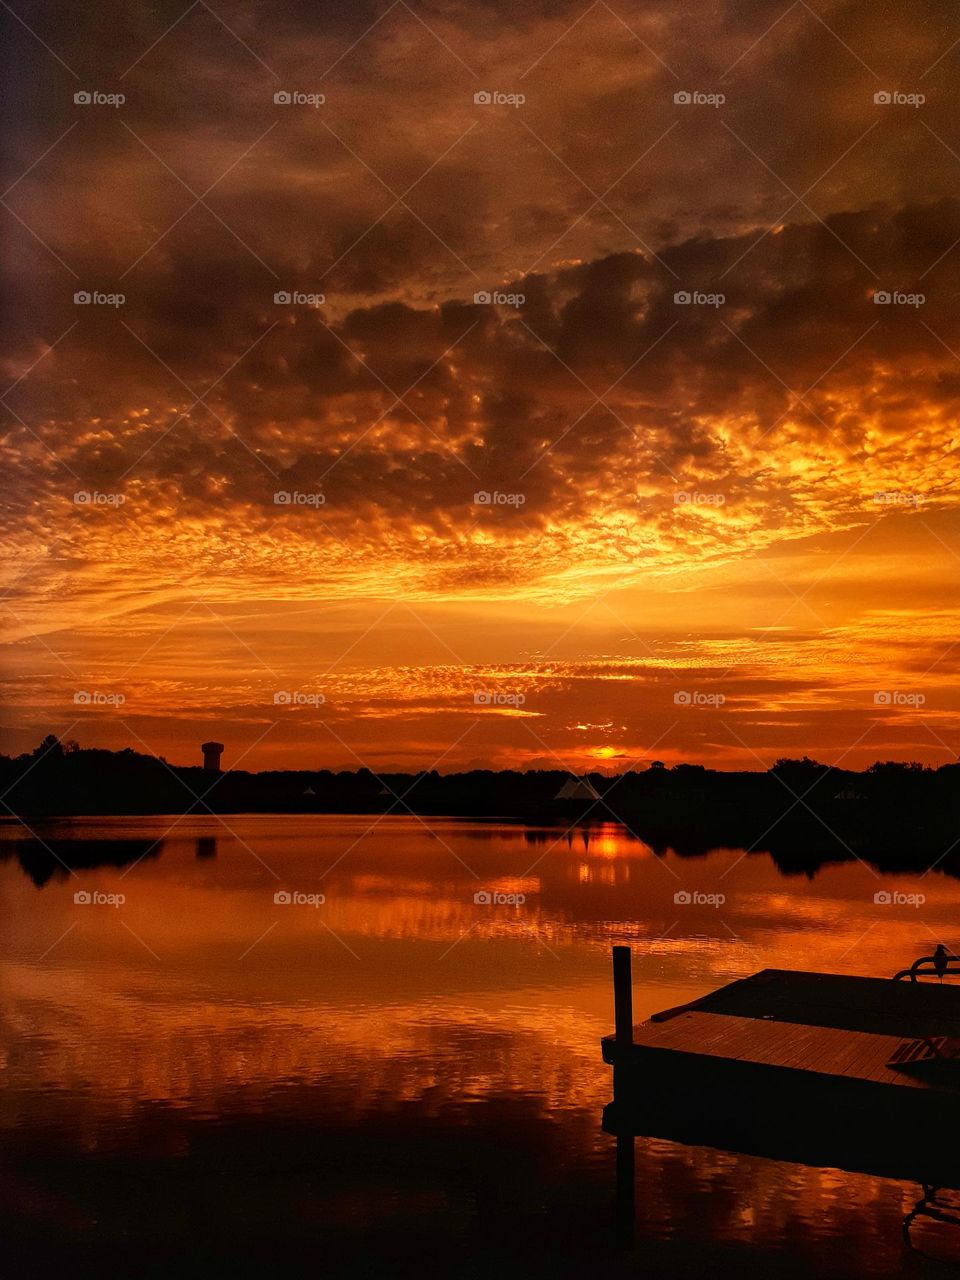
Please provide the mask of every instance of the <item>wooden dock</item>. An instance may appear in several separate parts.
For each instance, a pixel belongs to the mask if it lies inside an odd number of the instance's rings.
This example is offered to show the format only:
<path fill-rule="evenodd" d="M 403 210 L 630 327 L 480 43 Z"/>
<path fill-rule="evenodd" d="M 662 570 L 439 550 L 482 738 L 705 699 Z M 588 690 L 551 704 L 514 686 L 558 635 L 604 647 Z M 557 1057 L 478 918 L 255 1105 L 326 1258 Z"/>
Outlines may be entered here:
<path fill-rule="evenodd" d="M 960 1059 L 950 1057 L 960 1046 L 960 989 L 942 984 L 767 969 L 633 1027 L 629 1012 L 629 951 L 620 948 L 615 963 L 618 1012 L 617 1033 L 602 1040 L 603 1059 L 614 1067 L 614 1099 L 604 1113 L 605 1128 L 619 1135 L 643 1135 L 954 1187 L 960 1185 Z"/>

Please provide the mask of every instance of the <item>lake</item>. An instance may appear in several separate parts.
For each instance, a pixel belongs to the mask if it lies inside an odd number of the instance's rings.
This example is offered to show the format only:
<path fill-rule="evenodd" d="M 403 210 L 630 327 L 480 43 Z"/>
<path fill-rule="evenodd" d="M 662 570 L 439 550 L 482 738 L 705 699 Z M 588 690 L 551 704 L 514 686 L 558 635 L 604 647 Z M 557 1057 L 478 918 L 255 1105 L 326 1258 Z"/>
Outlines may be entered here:
<path fill-rule="evenodd" d="M 613 1026 L 610 945 L 633 945 L 636 1019 L 768 966 L 888 977 L 942 940 L 955 949 L 960 882 L 940 873 L 887 876 L 860 860 L 826 862 L 811 875 L 785 875 L 767 854 L 720 849 L 700 858 L 657 852 L 611 823 L 576 832 L 434 818 L 233 815 L 89 819 L 0 826 L 3 938 L 0 1220 L 8 1249 L 19 1264 L 154 1275 L 191 1267 L 338 1275 L 659 1275 L 886 1276 L 947 1274 L 939 1259 L 957 1259 L 956 1228 L 918 1221 L 906 1248 L 900 1222 L 919 1196 L 918 1186 L 654 1140 L 636 1142 L 636 1245 L 618 1250 L 614 1234 L 615 1142 L 600 1127 L 612 1080 L 598 1042 Z"/>

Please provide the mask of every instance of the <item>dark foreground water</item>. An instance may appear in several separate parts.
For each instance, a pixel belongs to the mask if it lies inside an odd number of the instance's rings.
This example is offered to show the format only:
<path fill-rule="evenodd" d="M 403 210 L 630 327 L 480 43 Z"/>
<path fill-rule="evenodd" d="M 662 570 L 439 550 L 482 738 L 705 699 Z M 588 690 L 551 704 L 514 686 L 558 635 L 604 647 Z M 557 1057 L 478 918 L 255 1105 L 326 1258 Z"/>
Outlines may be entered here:
<path fill-rule="evenodd" d="M 920 1220 L 904 1245 L 900 1222 L 920 1194 L 917 1186 L 659 1141 L 637 1141 L 635 1247 L 618 1250 L 614 1233 L 615 1142 L 599 1126 L 612 1084 L 597 1042 L 611 1027 L 610 944 L 633 943 L 637 1019 L 769 965 L 887 976 L 940 941 L 956 944 L 960 883 L 939 873 L 882 877 L 860 862 L 826 865 L 813 876 L 783 876 L 767 855 L 721 850 L 702 858 L 660 857 L 613 825 L 582 834 L 434 820 L 324 817 L 233 816 L 196 818 L 101 819 L 0 827 L 0 900 L 3 916 L 0 1226 L 9 1258 L 29 1273 L 358 1275 L 897 1276 L 956 1274 L 960 1229 Z"/>

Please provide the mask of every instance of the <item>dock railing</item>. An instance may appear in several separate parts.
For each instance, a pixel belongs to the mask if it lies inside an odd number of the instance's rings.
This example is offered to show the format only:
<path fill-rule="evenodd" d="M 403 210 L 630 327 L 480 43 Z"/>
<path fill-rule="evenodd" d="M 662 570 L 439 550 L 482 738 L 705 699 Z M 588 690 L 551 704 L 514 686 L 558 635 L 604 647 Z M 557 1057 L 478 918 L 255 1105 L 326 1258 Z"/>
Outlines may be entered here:
<path fill-rule="evenodd" d="M 935 976 L 941 978 L 945 976 L 960 976 L 960 967 L 950 967 L 960 965 L 960 956 L 950 954 L 940 947 L 936 954 L 921 957 L 908 968 L 902 970 L 895 974 L 893 980 L 898 981 L 908 977 L 915 984 L 921 976 Z"/>

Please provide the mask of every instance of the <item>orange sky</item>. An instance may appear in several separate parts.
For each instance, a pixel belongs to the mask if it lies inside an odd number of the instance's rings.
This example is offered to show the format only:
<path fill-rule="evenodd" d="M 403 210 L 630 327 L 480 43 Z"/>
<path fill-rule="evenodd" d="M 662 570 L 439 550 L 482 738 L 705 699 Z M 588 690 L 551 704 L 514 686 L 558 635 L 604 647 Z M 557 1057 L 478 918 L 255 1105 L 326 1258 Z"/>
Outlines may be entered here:
<path fill-rule="evenodd" d="M 594 7 L 521 3 L 346 6 L 285 2 L 188 11 L 104 4 L 65 31 L 37 4 L 8 22 L 8 80 L 22 111 L 4 153 L 3 542 L 2 663 L 7 682 L 0 750 L 22 751 L 51 729 L 87 745 L 130 746 L 187 763 L 211 735 L 227 743 L 226 766 L 459 767 L 472 763 L 617 768 L 649 758 L 761 769 L 785 753 L 862 767 L 879 758 L 954 760 L 960 741 L 957 455 L 960 388 L 960 141 L 955 109 L 960 53 L 949 13 L 921 0 L 890 16 L 874 4 Z M 122 306 L 74 304 L 76 291 L 124 294 Z M 273 102 L 276 92 L 325 96 L 323 105 Z M 323 305 L 275 303 L 276 293 L 323 295 Z M 676 302 L 681 292 L 724 296 L 721 304 Z M 723 103 L 675 102 L 675 94 L 723 95 Z M 523 102 L 475 102 L 475 93 L 522 96 Z M 126 99 L 75 104 L 77 91 Z M 492 290 L 524 301 L 474 302 Z"/>

